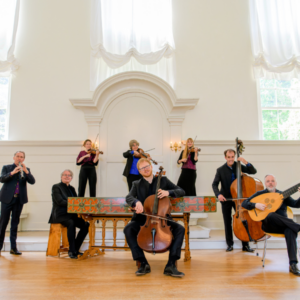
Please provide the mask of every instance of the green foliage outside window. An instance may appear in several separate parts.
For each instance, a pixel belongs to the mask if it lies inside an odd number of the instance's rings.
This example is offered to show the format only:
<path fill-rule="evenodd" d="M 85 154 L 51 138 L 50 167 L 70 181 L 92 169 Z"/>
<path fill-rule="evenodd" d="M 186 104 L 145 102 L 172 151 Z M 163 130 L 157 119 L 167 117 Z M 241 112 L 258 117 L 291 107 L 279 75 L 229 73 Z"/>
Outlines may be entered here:
<path fill-rule="evenodd" d="M 266 140 L 300 140 L 300 81 L 297 79 L 287 81 L 281 80 L 272 80 L 260 79 L 260 95 L 262 114 L 262 118 L 263 138 Z"/>

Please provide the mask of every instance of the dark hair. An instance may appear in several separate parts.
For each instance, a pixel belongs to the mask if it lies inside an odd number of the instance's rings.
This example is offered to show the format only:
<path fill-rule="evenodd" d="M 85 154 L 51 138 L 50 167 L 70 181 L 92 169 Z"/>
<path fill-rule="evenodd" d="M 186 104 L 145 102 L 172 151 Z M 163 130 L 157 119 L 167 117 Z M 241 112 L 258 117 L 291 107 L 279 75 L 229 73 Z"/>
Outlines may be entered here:
<path fill-rule="evenodd" d="M 227 152 L 234 152 L 232 153 L 236 154 L 236 151 L 232 149 L 228 149 L 224 151 L 224 155 L 226 158 Z"/>
<path fill-rule="evenodd" d="M 25 160 L 25 152 L 23 151 L 17 151 L 17 152 L 16 151 L 14 155 L 15 157 L 17 153 L 22 153 L 23 153 L 24 157 Z"/>

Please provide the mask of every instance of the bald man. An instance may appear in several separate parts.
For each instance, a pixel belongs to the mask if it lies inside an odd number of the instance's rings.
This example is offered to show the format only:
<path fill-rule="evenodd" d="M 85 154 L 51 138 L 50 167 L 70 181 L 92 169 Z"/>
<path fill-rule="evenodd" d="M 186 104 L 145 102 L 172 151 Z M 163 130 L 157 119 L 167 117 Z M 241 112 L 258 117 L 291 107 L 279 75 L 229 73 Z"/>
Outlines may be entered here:
<path fill-rule="evenodd" d="M 297 236 L 300 229 L 300 224 L 295 223 L 293 220 L 287 217 L 287 206 L 295 208 L 300 208 L 300 197 L 297 201 L 290 197 L 284 199 L 283 203 L 279 209 L 275 212 L 268 215 L 262 222 L 262 228 L 265 232 L 274 233 L 281 233 L 285 235 L 287 245 L 287 249 L 290 262 L 289 271 L 295 275 L 300 276 L 300 271 L 297 266 L 298 261 L 297 256 Z M 250 210 L 256 208 L 260 210 L 264 210 L 267 206 L 265 204 L 257 203 L 251 203 L 250 200 L 255 197 L 262 194 L 267 193 L 283 193 L 276 189 L 277 183 L 276 178 L 272 175 L 265 175 L 265 185 L 266 189 L 258 192 L 253 195 L 249 198 L 244 201 L 242 205 L 245 209 Z M 298 190 L 300 193 L 300 188 Z"/>

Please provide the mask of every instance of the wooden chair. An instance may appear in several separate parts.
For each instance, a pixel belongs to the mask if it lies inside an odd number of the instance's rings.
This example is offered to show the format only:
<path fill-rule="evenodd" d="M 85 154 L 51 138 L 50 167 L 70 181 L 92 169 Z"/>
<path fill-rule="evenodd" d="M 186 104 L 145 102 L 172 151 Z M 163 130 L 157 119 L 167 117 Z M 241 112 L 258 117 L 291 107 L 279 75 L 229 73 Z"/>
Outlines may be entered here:
<path fill-rule="evenodd" d="M 69 244 L 67 236 L 67 228 L 60 224 L 56 223 L 57 224 L 51 224 L 50 228 L 48 244 L 46 255 L 47 256 L 56 256 L 60 257 L 61 252 L 62 253 L 68 253 L 69 248 Z"/>
<path fill-rule="evenodd" d="M 265 234 L 271 237 L 284 238 L 285 238 L 285 235 L 280 233 L 276 234 L 278 233 L 269 233 L 265 232 Z M 268 238 L 265 239 L 264 248 L 263 257 L 262 262 L 263 260 L 263 266 L 262 264 L 263 268 L 265 264 L 265 259 L 267 243 Z M 288 218 L 293 219 L 293 212 L 290 207 L 287 207 L 287 214 Z M 300 252 L 297 245 L 298 252 L 299 250 L 299 254 L 300 256 Z"/>

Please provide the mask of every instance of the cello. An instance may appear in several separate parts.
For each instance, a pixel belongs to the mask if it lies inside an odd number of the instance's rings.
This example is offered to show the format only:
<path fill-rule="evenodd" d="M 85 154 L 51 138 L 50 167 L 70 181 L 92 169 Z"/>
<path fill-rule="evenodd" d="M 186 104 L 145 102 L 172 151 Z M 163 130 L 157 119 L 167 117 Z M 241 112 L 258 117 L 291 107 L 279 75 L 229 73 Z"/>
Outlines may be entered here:
<path fill-rule="evenodd" d="M 164 253 L 170 248 L 172 241 L 173 236 L 170 228 L 167 224 L 168 217 L 171 213 L 171 203 L 168 196 L 160 199 L 158 197 L 158 191 L 160 188 L 160 184 L 161 178 L 163 174 L 163 168 L 162 166 L 158 169 L 160 170 L 157 183 L 156 189 L 156 193 L 147 197 L 144 203 L 144 213 L 147 217 L 145 224 L 141 228 L 137 237 L 137 241 L 140 248 L 147 252 L 155 254 L 156 253 Z"/>
<path fill-rule="evenodd" d="M 236 237 L 240 240 L 244 242 L 255 242 L 263 238 L 265 234 L 261 227 L 263 223 L 253 221 L 250 216 L 247 210 L 242 207 L 242 203 L 244 199 L 250 197 L 255 193 L 264 189 L 263 183 L 258 179 L 254 178 L 242 173 L 241 168 L 241 162 L 237 160 L 236 173 L 236 179 L 232 183 L 230 188 L 231 194 L 234 199 L 236 209 L 234 210 L 236 211 L 233 217 L 233 230 Z M 241 155 L 245 148 L 242 141 L 236 138 L 236 146 L 237 158 Z"/>

